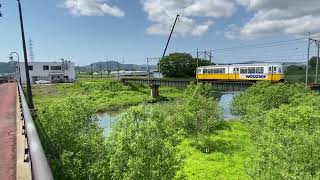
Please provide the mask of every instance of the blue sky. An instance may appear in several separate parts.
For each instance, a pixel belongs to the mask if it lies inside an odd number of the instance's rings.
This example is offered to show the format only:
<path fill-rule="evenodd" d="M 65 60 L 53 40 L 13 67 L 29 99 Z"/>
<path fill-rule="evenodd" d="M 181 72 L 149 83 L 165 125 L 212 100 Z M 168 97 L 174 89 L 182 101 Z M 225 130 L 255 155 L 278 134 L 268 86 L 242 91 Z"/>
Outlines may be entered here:
<path fill-rule="evenodd" d="M 225 48 L 288 40 L 305 36 L 310 32 L 316 36 L 320 29 L 317 23 L 319 17 L 320 2 L 315 0 L 310 0 L 309 5 L 302 5 L 295 1 L 284 0 L 287 4 L 280 4 L 276 1 L 261 0 L 257 5 L 255 0 L 180 0 L 180 2 L 173 0 L 60 0 L 54 1 L 32 0 L 22 0 L 26 35 L 27 41 L 30 37 L 33 41 L 35 61 L 57 61 L 62 58 L 69 59 L 77 64 L 84 65 L 99 61 L 114 60 L 122 61 L 124 56 L 125 63 L 145 64 L 146 57 L 158 57 L 162 55 L 175 14 L 182 13 L 181 19 L 177 22 L 177 27 L 167 52 L 188 52 L 195 55 L 196 49 L 205 50 L 225 49 L 213 51 L 213 55 L 218 63 L 239 62 L 250 60 L 269 61 L 304 61 L 306 57 L 306 42 L 302 40 L 296 41 L 240 48 L 224 49 Z M 22 48 L 17 5 L 16 1 L 0 1 L 3 5 L 1 9 L 3 16 L 0 20 L 0 61 L 8 61 L 8 56 L 11 51 L 17 51 L 22 57 Z M 315 54 L 315 48 L 312 48 L 312 54 Z M 300 8 L 298 13 L 296 7 Z"/>

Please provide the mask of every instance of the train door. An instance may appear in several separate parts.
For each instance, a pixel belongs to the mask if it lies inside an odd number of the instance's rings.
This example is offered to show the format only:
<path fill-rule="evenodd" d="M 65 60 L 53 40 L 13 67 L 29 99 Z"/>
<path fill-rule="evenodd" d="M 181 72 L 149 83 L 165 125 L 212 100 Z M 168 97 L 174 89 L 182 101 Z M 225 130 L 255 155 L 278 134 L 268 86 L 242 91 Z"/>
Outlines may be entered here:
<path fill-rule="evenodd" d="M 270 66 L 268 69 L 268 74 L 270 77 L 270 81 L 272 81 L 273 77 L 273 66 Z"/>
<path fill-rule="evenodd" d="M 239 67 L 233 67 L 233 73 L 231 78 L 229 79 L 233 80 L 237 80 L 237 77 L 239 73 Z"/>
<path fill-rule="evenodd" d="M 274 75 L 278 74 L 277 73 L 278 67 L 274 66 L 273 67 L 273 74 L 272 72 L 273 75 L 273 79 L 271 80 L 275 81 L 276 79 L 275 80 L 276 77 Z"/>
<path fill-rule="evenodd" d="M 269 74 L 271 75 L 271 79 L 269 80 L 274 81 L 275 80 L 274 77 L 275 74 L 276 76 L 278 68 L 276 66 L 272 66 L 270 67 L 269 68 Z"/>

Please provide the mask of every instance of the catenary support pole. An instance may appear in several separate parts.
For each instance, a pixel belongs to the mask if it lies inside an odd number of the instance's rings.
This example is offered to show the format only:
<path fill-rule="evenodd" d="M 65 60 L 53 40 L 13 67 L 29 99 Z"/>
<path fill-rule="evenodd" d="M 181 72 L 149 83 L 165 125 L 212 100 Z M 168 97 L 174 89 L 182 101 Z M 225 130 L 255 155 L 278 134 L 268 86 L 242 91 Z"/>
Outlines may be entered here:
<path fill-rule="evenodd" d="M 319 54 L 320 42 L 317 42 L 317 59 L 316 68 L 316 72 L 315 83 L 318 83 L 318 76 L 319 62 Z"/>
<path fill-rule="evenodd" d="M 92 78 L 93 80 L 93 73 L 92 62 L 90 66 L 91 68 L 91 72 Z"/>
<path fill-rule="evenodd" d="M 310 38 L 308 38 L 308 48 L 307 57 L 306 72 L 305 86 L 307 87 L 308 85 L 308 75 L 309 65 L 310 51 Z M 309 35 L 310 37 L 310 34 Z"/>

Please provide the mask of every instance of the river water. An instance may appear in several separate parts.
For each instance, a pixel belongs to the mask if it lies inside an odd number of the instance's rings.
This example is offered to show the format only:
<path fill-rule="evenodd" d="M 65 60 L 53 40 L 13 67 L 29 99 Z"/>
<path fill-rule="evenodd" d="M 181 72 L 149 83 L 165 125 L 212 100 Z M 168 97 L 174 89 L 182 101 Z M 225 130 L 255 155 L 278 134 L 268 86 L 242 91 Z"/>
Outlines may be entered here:
<path fill-rule="evenodd" d="M 111 130 L 111 128 L 114 122 L 118 119 L 120 112 L 113 112 L 115 111 L 112 112 L 98 113 L 97 116 L 99 120 L 98 122 L 101 128 L 102 127 L 104 130 L 104 134 L 107 135 L 108 135 Z"/>
<path fill-rule="evenodd" d="M 239 92 L 235 92 L 231 91 L 233 92 L 223 92 L 222 91 L 221 96 L 219 99 L 219 105 L 222 107 L 223 111 L 224 119 L 227 120 L 233 119 L 236 118 L 231 112 L 231 105 L 233 98 L 237 95 L 241 93 Z M 98 113 L 97 116 L 99 120 L 99 124 L 103 129 L 104 127 L 104 133 L 106 136 L 110 132 L 112 125 L 119 117 L 120 112 L 106 112 L 104 113 Z"/>
<path fill-rule="evenodd" d="M 219 105 L 222 107 L 223 111 L 224 119 L 227 120 L 238 118 L 232 114 L 231 111 L 231 104 L 233 100 L 233 98 L 241 93 L 242 92 L 236 91 L 232 91 L 230 92 L 221 92 L 221 96 L 219 100 Z"/>

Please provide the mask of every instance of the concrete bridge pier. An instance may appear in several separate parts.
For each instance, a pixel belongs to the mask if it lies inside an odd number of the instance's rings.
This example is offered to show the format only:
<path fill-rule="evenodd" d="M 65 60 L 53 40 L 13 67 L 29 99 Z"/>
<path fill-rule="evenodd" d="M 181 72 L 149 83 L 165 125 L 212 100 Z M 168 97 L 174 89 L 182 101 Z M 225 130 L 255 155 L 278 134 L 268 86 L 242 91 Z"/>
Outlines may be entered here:
<path fill-rule="evenodd" d="M 158 98 L 160 94 L 159 91 L 159 85 L 150 85 L 151 91 L 151 97 L 154 98 Z"/>

